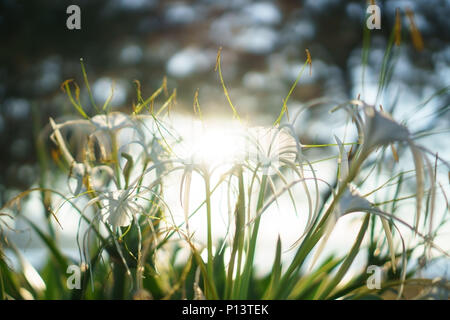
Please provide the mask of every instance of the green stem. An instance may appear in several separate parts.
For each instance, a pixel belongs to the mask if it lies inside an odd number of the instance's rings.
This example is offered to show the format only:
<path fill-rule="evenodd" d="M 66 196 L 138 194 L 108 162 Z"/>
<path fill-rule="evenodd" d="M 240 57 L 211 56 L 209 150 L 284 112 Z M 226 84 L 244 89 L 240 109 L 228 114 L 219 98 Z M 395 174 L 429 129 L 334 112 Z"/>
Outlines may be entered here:
<path fill-rule="evenodd" d="M 214 280 L 214 264 L 212 246 L 212 228 L 211 205 L 211 197 L 210 182 L 210 178 L 209 174 L 205 174 L 206 203 L 207 217 L 207 251 L 208 255 L 207 268 L 207 273 L 211 288 L 211 293 L 213 296 L 217 296 Z M 209 296 L 209 292 L 205 293 Z"/>
<path fill-rule="evenodd" d="M 317 293 L 318 299 L 321 300 L 326 299 L 329 295 L 335 289 L 347 272 L 354 260 L 359 251 L 359 249 L 364 238 L 366 232 L 369 225 L 370 218 L 370 214 L 366 214 L 362 225 L 354 244 L 346 258 L 343 262 L 337 273 L 332 280 L 329 281 L 323 291 Z"/>
<path fill-rule="evenodd" d="M 254 222 L 252 233 L 250 241 L 248 254 L 245 262 L 244 271 L 242 277 L 242 285 L 240 289 L 240 299 L 246 299 L 248 295 L 248 289 L 250 281 L 253 264 L 254 257 L 256 244 L 259 228 L 261 215 L 258 214 Z M 259 213 L 264 204 L 264 199 L 267 182 L 268 176 L 264 174 L 261 181 L 261 187 L 259 193 L 256 212 Z"/>
<path fill-rule="evenodd" d="M 120 189 L 121 189 L 120 173 L 120 168 L 118 154 L 117 155 L 118 151 L 117 140 L 115 135 L 114 132 L 110 132 L 112 155 L 112 159 L 114 164 L 114 168 L 116 179 L 117 188 Z"/>
<path fill-rule="evenodd" d="M 366 157 L 367 153 L 362 152 L 352 165 L 345 182 L 340 185 L 337 192 L 328 208 L 325 212 L 323 217 L 318 222 L 315 227 L 311 228 L 305 237 L 303 242 L 298 249 L 294 258 L 288 269 L 282 279 L 280 283 L 278 295 L 279 298 L 284 296 L 289 290 L 291 283 L 293 283 L 291 276 L 300 269 L 307 256 L 315 246 L 321 238 L 325 230 L 326 222 L 332 212 L 347 188 L 347 186 L 356 176 L 360 168 Z"/>
<path fill-rule="evenodd" d="M 241 264 L 242 253 L 242 249 L 244 245 L 245 227 L 245 194 L 243 178 L 243 172 L 242 167 L 238 167 L 239 190 L 238 201 L 236 206 L 235 213 L 235 233 L 232 247 L 232 251 L 228 269 L 228 273 L 227 278 L 225 292 L 225 299 L 230 299 L 231 297 L 235 297 L 236 289 L 238 286 L 240 281 L 239 276 Z M 237 267 L 236 275 L 236 279 L 237 280 L 233 281 L 233 277 L 235 266 L 236 255 L 238 255 Z"/>

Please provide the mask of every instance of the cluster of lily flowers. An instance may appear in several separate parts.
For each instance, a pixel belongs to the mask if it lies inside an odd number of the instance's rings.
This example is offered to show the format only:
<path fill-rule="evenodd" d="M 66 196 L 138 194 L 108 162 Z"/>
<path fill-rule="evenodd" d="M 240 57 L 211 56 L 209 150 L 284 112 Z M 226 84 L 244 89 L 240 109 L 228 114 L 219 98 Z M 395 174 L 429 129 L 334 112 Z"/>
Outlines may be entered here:
<path fill-rule="evenodd" d="M 287 164 L 294 166 L 301 147 L 289 128 L 262 127 L 246 128 L 240 126 L 232 140 L 234 145 L 232 151 L 225 151 L 220 159 L 207 157 L 210 150 L 197 149 L 211 147 L 213 142 L 206 146 L 201 140 L 198 144 L 194 141 L 208 135 L 207 128 L 202 126 L 201 135 L 196 136 L 192 142 L 189 138 L 178 137 L 176 132 L 166 123 L 152 115 L 129 115 L 119 112 L 112 112 L 85 119 L 70 120 L 58 123 L 50 117 L 50 123 L 52 130 L 51 139 L 59 149 L 61 155 L 68 166 L 68 187 L 73 196 L 89 195 L 91 199 L 87 206 L 99 205 L 99 210 L 102 220 L 114 228 L 128 226 L 138 214 L 146 211 L 138 201 L 145 194 L 151 193 L 154 187 L 162 183 L 164 176 L 168 174 L 168 169 L 184 171 L 184 182 L 192 171 L 197 171 L 204 175 L 212 175 L 216 171 L 231 173 L 236 166 L 244 166 L 263 175 L 282 175 L 280 168 Z M 69 145 L 77 144 L 77 153 L 71 152 Z"/>
<path fill-rule="evenodd" d="M 203 275 L 211 287 L 209 293 L 215 296 L 212 278 L 213 252 L 211 218 L 212 212 L 211 195 L 218 186 L 227 185 L 229 222 L 234 235 L 227 235 L 230 248 L 238 248 L 241 255 L 243 242 L 248 244 L 243 275 L 243 293 L 247 287 L 261 216 L 282 196 L 289 196 L 296 214 L 299 201 L 292 190 L 299 185 L 306 201 L 306 222 L 294 246 L 307 240 L 316 244 L 321 239 L 311 263 L 311 268 L 322 252 L 337 222 L 342 216 L 360 212 L 366 212 L 379 218 L 386 237 L 394 271 L 397 265 L 394 235 L 399 235 L 402 245 L 402 281 L 406 278 L 406 247 L 398 225 L 408 228 L 423 239 L 426 247 L 448 254 L 433 243 L 432 232 L 436 186 L 434 168 L 427 156 L 431 155 L 450 168 L 445 161 L 425 148 L 416 144 L 410 131 L 385 112 L 358 99 L 340 104 L 331 111 L 345 110 L 356 126 L 358 138 L 348 153 L 339 137 L 335 138 L 338 149 L 337 180 L 334 186 L 319 177 L 313 165 L 304 154 L 308 146 L 301 143 L 295 125 L 298 115 L 289 121 L 287 102 L 304 69 L 312 61 L 309 56 L 284 102 L 280 115 L 273 125 L 268 127 L 252 127 L 244 125 L 230 99 L 221 74 L 219 50 L 216 68 L 237 125 L 229 126 L 230 130 L 218 132 L 202 117 L 197 92 L 194 101 L 194 111 L 199 117 L 199 130 L 189 135 L 179 133 L 169 112 L 176 95 L 176 90 L 158 110 L 154 111 L 154 101 L 164 90 L 168 96 L 166 82 L 146 101 L 142 98 L 138 81 L 138 103 L 131 114 L 109 111 L 108 100 L 97 115 L 90 117 L 85 113 L 77 96 L 74 100 L 67 81 L 63 84 L 73 104 L 83 118 L 58 122 L 50 117 L 51 139 L 58 148 L 68 170 L 68 185 L 73 197 L 88 196 L 88 202 L 80 213 L 93 229 L 95 221 L 101 221 L 108 231 L 125 266 L 130 273 L 118 241 L 135 225 L 138 232 L 138 273 L 142 273 L 142 258 L 149 250 L 150 242 L 142 241 L 141 224 L 146 222 L 153 231 L 155 220 L 164 220 L 166 228 L 163 242 L 176 232 L 188 243 L 196 257 L 204 245 L 197 243 L 190 228 L 190 219 L 202 207 L 206 208 L 207 232 L 207 265 L 203 269 Z M 360 192 L 355 184 L 371 156 L 381 148 L 391 146 L 394 158 L 398 158 L 395 145 L 408 147 L 413 156 L 416 187 L 416 206 L 414 222 L 405 221 L 393 213 L 385 212 Z M 175 222 L 173 209 L 163 187 L 173 172 L 181 173 L 180 198 L 184 223 Z M 191 208 L 191 193 L 201 193 L 198 189 L 192 190 L 193 174 L 199 175 L 204 182 L 204 201 L 195 209 Z M 429 184 L 429 215 L 422 215 L 426 184 Z M 319 184 L 325 184 L 331 193 L 328 199 L 321 199 Z M 430 231 L 427 235 L 420 233 L 419 225 L 429 223 Z M 229 271 L 233 273 L 235 257 L 232 252 Z M 155 231 L 152 239 L 156 249 L 159 238 Z M 87 209 L 94 213 L 93 219 L 87 218 Z M 285 113 L 288 121 L 281 121 Z M 230 137 L 226 142 L 222 137 L 226 135 Z"/>
<path fill-rule="evenodd" d="M 162 185 L 164 177 L 174 170 L 183 170 L 182 187 L 187 195 L 192 172 L 196 171 L 205 177 L 210 177 L 219 167 L 227 165 L 227 174 L 235 175 L 237 167 L 248 168 L 259 180 L 266 175 L 273 195 L 252 218 L 259 217 L 282 193 L 289 192 L 291 185 L 302 183 L 308 198 L 312 197 L 305 182 L 306 178 L 302 168 L 306 164 L 314 171 L 302 152 L 302 146 L 292 125 L 288 123 L 267 128 L 259 127 L 242 129 L 234 141 L 240 148 L 222 159 L 221 163 L 209 163 L 203 158 L 196 158 L 197 150 L 188 146 L 192 152 L 181 156 L 174 151 L 174 145 L 182 144 L 185 139 L 176 135 L 176 131 L 167 123 L 151 114 L 135 114 L 129 115 L 119 112 L 110 112 L 83 119 L 70 120 L 59 123 L 50 118 L 52 131 L 51 138 L 58 147 L 69 168 L 68 183 L 73 196 L 89 195 L 90 199 L 85 209 L 89 207 L 95 208 L 99 217 L 114 230 L 128 226 L 141 215 L 153 216 L 144 205 L 152 194 L 170 211 L 157 187 Z M 343 106 L 353 117 L 359 133 L 359 147 L 350 161 L 341 141 L 336 136 L 336 141 L 339 148 L 339 183 L 329 210 L 333 212 L 326 220 L 333 225 L 340 216 L 354 212 L 368 211 L 379 216 L 392 247 L 392 239 L 388 221 L 393 220 L 409 227 L 417 233 L 420 222 L 426 175 L 431 180 L 429 185 L 434 186 L 433 167 L 426 155 L 427 150 L 415 144 L 408 129 L 394 120 L 387 114 L 359 100 L 353 100 Z M 358 173 L 363 163 L 375 149 L 396 143 L 402 143 L 408 145 L 413 155 L 416 175 L 416 213 L 414 226 L 377 208 L 361 195 L 351 183 Z M 304 234 L 319 221 L 318 198 L 311 200 L 308 221 Z M 298 180 L 288 182 L 281 168 L 288 168 L 297 174 Z M 68 131 L 80 148 L 77 155 L 69 150 Z M 284 188 L 277 191 L 273 180 L 276 176 L 286 183 Z M 184 196 L 186 226 L 189 218 L 189 198 Z M 436 192 L 431 192 L 432 198 Z M 316 182 L 316 196 L 318 191 Z"/>

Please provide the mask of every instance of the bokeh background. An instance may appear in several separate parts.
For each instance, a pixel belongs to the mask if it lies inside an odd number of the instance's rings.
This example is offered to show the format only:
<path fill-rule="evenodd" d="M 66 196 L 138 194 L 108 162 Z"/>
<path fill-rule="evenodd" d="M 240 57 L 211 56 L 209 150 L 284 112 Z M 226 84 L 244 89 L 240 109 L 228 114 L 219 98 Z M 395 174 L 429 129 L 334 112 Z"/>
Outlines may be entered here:
<path fill-rule="evenodd" d="M 37 134 L 48 122 L 49 116 L 56 118 L 75 113 L 60 85 L 65 80 L 74 78 L 82 86 L 81 97 L 87 110 L 92 112 L 83 81 L 79 59 L 83 58 L 95 99 L 101 104 L 109 96 L 111 84 L 115 83 L 114 98 L 111 103 L 115 110 L 129 110 L 136 99 L 135 79 L 140 81 L 143 95 L 148 96 L 159 87 L 165 75 L 170 89 L 177 88 L 177 104 L 173 112 L 193 114 L 192 105 L 195 91 L 199 89 L 199 99 L 204 116 L 232 116 L 214 67 L 218 48 L 222 47 L 222 71 L 232 99 L 240 115 L 254 125 L 272 123 L 279 114 L 282 102 L 305 60 L 305 48 L 312 54 L 312 74 L 305 73 L 289 101 L 289 108 L 293 110 L 311 99 L 329 97 L 336 101 L 344 101 L 362 94 L 369 103 L 374 100 L 383 57 L 395 20 L 396 7 L 402 12 L 402 44 L 391 84 L 382 102 L 385 109 L 390 110 L 390 104 L 396 101 L 395 118 L 408 119 L 413 131 L 448 128 L 450 120 L 447 112 L 450 99 L 448 94 L 440 94 L 428 106 L 435 116 L 424 116 L 410 110 L 450 83 L 450 0 L 401 0 L 375 1 L 381 8 L 381 30 L 370 30 L 371 46 L 365 81 L 365 91 L 362 93 L 362 48 L 367 2 L 336 0 L 275 1 L 219 0 L 177 1 L 141 0 L 38 1 L 0 0 L 0 206 L 18 192 L 36 184 L 40 175 L 36 149 Z M 323 109 L 313 109 L 304 116 L 301 142 L 306 143 L 329 143 L 327 132 L 333 120 L 325 117 Z M 81 7 L 81 30 L 67 30 L 66 25 L 66 9 L 71 3 Z M 414 20 L 424 40 L 424 50 L 418 50 L 412 45 L 409 20 L 405 14 L 407 7 L 414 13 Z M 434 139 L 429 147 L 448 160 L 450 149 L 445 140 Z"/>
<path fill-rule="evenodd" d="M 255 122 L 266 122 L 275 119 L 285 96 L 305 59 L 305 48 L 309 48 L 313 59 L 313 76 L 304 76 L 290 100 L 291 104 L 300 103 L 322 96 L 331 96 L 337 99 L 355 98 L 361 83 L 360 70 L 363 26 L 365 22 L 366 1 L 313 0 L 299 1 L 201 0 L 195 1 L 123 0 L 99 1 L 35 1 L 1 0 L 0 5 L 0 155 L 0 173 L 1 203 L 5 202 L 5 191 L 12 189 L 24 189 L 30 186 L 38 176 L 32 120 L 34 115 L 40 125 L 47 123 L 49 116 L 57 117 L 73 111 L 69 101 L 60 89 L 60 83 L 72 77 L 83 87 L 79 58 L 83 58 L 96 98 L 101 102 L 108 97 L 112 79 L 116 82 L 115 97 L 112 103 L 116 108 L 131 108 L 132 101 L 137 99 L 133 79 L 141 81 L 143 93 L 149 95 L 160 86 L 163 78 L 167 74 L 169 88 L 177 88 L 177 109 L 191 112 L 194 93 L 198 87 L 202 111 L 206 114 L 229 113 L 214 67 L 218 47 L 223 46 L 222 59 L 224 77 L 230 89 L 230 94 L 241 115 Z M 414 50 L 408 32 L 409 21 L 403 13 L 403 50 L 396 71 L 394 88 L 402 90 L 402 105 L 419 103 L 435 91 L 450 83 L 450 2 L 445 0 L 426 0 L 404 1 L 376 1 L 382 10 L 382 29 L 371 31 L 372 45 L 367 81 L 376 80 L 387 40 L 393 27 L 396 8 L 414 10 L 416 23 L 424 38 L 425 49 L 420 52 Z M 81 7 L 81 30 L 67 30 L 66 25 L 66 7 L 75 3 Z M 442 97 L 441 106 L 449 105 L 449 95 Z M 316 114 L 311 120 L 320 120 Z M 303 140 L 315 138 L 305 136 Z"/>

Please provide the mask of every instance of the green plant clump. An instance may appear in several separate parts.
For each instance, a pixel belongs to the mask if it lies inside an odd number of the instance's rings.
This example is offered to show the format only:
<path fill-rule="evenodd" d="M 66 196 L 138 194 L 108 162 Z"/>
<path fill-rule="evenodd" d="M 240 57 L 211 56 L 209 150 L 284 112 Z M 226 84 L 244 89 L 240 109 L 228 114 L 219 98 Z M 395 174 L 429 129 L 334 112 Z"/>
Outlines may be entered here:
<path fill-rule="evenodd" d="M 0 226 L 3 234 L 0 250 L 0 299 L 346 299 L 411 297 L 411 288 L 421 288 L 417 294 L 423 297 L 437 288 L 448 290 L 448 282 L 417 278 L 416 270 L 429 261 L 432 252 L 448 258 L 448 253 L 438 247 L 434 240 L 446 220 L 448 204 L 443 208 L 436 205 L 438 197 L 445 197 L 444 188 L 435 173 L 450 168 L 446 161 L 420 144 L 418 136 L 375 105 L 370 105 L 360 98 L 338 103 L 322 100 L 306 104 L 302 111 L 320 104 L 330 106 L 332 114 L 347 113 L 348 126 L 354 126 L 357 135 L 354 140 L 338 137 L 324 145 L 309 145 L 301 143 L 295 124 L 300 114 L 288 116 L 288 100 L 306 67 L 312 63 L 310 54 L 293 86 L 284 100 L 280 115 L 271 127 L 250 127 L 242 121 L 231 99 L 222 76 L 219 51 L 216 69 L 235 120 L 240 123 L 239 139 L 247 146 L 242 156 L 228 158 L 213 164 L 194 154 L 186 158 L 176 150 L 185 140 L 171 123 L 170 111 L 176 101 L 176 90 L 168 93 L 166 81 L 147 100 L 142 96 L 140 84 L 136 80 L 137 98 L 131 114 L 111 110 L 110 103 L 113 93 L 103 106 L 97 106 L 92 96 L 84 67 L 82 69 L 86 86 L 95 114 L 91 116 L 80 100 L 80 88 L 72 81 L 65 81 L 62 86 L 80 116 L 62 121 L 49 120 L 53 149 L 47 153 L 43 141 L 37 142 L 43 175 L 39 186 L 21 193 L 3 206 Z M 305 225 L 299 229 L 298 240 L 289 249 L 293 259 L 283 258 L 288 246 L 278 238 L 270 274 L 257 277 L 255 262 L 261 222 L 269 208 L 273 208 L 283 196 L 292 203 L 292 208 L 282 208 L 304 217 Z M 23 218 L 48 249 L 49 257 L 39 274 L 8 238 L 6 231 L 14 233 L 13 220 Z M 360 229 L 347 235 L 354 239 L 353 246 L 341 256 L 328 256 L 317 263 L 338 221 L 352 214 Z M 63 253 L 58 241 L 59 217 L 62 213 L 79 216 L 77 238 L 78 260 Z M 214 235 L 214 195 L 221 188 L 227 189 L 228 229 L 226 237 L 219 242 Z M 39 193 L 46 212 L 47 229 L 33 222 L 20 207 L 20 202 L 33 192 Z M 166 191 L 168 178 L 177 174 L 184 219 L 178 221 Z M 382 69 L 379 86 L 381 95 L 388 83 L 396 48 L 392 44 L 393 36 Z M 366 283 L 371 274 L 365 272 L 369 265 L 381 266 L 385 274 L 380 288 L 369 288 Z M 337 170 L 334 178 L 327 182 L 317 172 L 317 164 L 332 162 Z M 205 222 L 206 241 L 199 241 L 190 222 L 200 214 Z M 67 187 L 55 186 L 51 179 L 56 164 L 67 175 Z M 72 273 L 68 272 L 72 264 L 81 265 L 79 288 L 68 288 Z M 332 158 L 311 159 L 307 150 L 320 147 L 334 153 Z M 366 258 L 361 273 L 348 272 L 358 253 Z M 203 118 L 197 92 L 194 101 L 194 110 L 203 125 L 208 121 Z M 414 201 L 415 211 L 402 212 L 403 202 Z M 190 202 L 193 193 L 202 197 L 201 203 L 194 208 Z M 19 268 L 11 268 L 10 256 L 16 256 Z M 408 169 L 404 160 L 412 156 L 414 167 Z M 201 179 L 201 187 L 193 188 L 193 181 Z M 411 236 L 415 241 L 405 241 L 405 235 Z M 418 265 L 410 262 L 419 255 Z M 55 159 L 50 165 L 48 153 Z M 375 188 L 370 181 L 380 182 Z"/>

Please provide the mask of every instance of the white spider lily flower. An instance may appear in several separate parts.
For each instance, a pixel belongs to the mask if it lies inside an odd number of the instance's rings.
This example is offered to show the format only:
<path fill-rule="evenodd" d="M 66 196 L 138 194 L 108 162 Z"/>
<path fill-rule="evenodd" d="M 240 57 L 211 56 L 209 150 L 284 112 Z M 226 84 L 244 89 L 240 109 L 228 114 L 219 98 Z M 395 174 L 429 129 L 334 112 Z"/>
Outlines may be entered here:
<path fill-rule="evenodd" d="M 248 129 L 247 136 L 246 156 L 250 163 L 252 163 L 256 166 L 260 166 L 264 173 L 269 175 L 276 174 L 278 170 L 282 165 L 284 161 L 292 162 L 296 160 L 298 151 L 297 147 L 297 143 L 294 137 L 285 128 L 268 127 L 255 127 Z"/>
<path fill-rule="evenodd" d="M 104 165 L 99 165 L 92 167 L 88 166 L 88 172 L 87 172 L 89 179 L 91 188 L 97 191 L 104 191 L 108 186 L 109 182 L 113 179 L 114 175 L 113 169 L 111 167 Z"/>
<path fill-rule="evenodd" d="M 347 214 L 355 212 L 365 212 L 370 213 L 379 212 L 379 210 L 371 204 L 368 200 L 364 198 L 354 186 L 348 185 L 344 193 L 340 198 L 334 209 L 334 215 L 331 216 L 327 222 L 321 244 L 319 246 L 312 260 L 310 267 L 311 270 L 324 248 L 339 218 Z M 391 256 L 392 266 L 395 272 L 395 250 L 392 233 L 388 222 L 385 217 L 381 217 L 382 226 L 385 232 Z"/>
<path fill-rule="evenodd" d="M 147 171 L 142 173 L 142 175 L 131 182 L 126 188 L 111 190 L 111 188 L 102 191 L 98 191 L 96 196 L 89 201 L 84 207 L 83 212 L 88 208 L 94 205 L 96 210 L 103 222 L 108 224 L 114 228 L 128 226 L 136 219 L 138 215 L 144 214 L 149 203 L 149 197 L 155 196 L 163 203 L 166 208 L 170 211 L 163 199 L 160 198 L 158 194 L 151 190 L 161 182 L 159 178 L 151 182 L 142 185 L 142 178 L 148 173 L 153 170 L 157 170 L 158 165 L 153 165 L 152 167 L 147 169 Z"/>
<path fill-rule="evenodd" d="M 138 121 L 125 114 L 118 112 L 110 112 L 112 113 L 96 115 L 89 120 L 89 125 L 91 132 L 90 137 L 96 140 L 102 159 L 107 160 L 111 160 L 113 153 L 119 151 L 114 149 L 115 147 L 120 148 L 127 144 L 127 142 L 113 141 L 119 139 L 119 134 L 123 129 L 127 129 L 131 130 L 132 135 L 138 135 L 138 140 L 136 142 L 144 146 L 145 142 L 145 136 L 139 125 Z M 131 141 L 131 135 L 126 139 Z"/>
<path fill-rule="evenodd" d="M 101 196 L 102 209 L 101 213 L 103 220 L 108 222 L 113 228 L 129 226 L 134 216 L 140 212 L 140 207 L 133 199 L 128 190 L 118 190 L 116 191 L 107 192 Z"/>
<path fill-rule="evenodd" d="M 372 150 L 379 146 L 385 146 L 395 142 L 405 142 L 408 144 L 413 156 L 416 176 L 416 219 L 415 226 L 418 227 L 420 219 L 425 186 L 425 178 L 424 157 L 426 159 L 422 153 L 412 140 L 411 135 L 408 129 L 394 120 L 386 113 L 378 111 L 372 106 L 364 104 L 365 122 L 363 126 L 363 131 L 364 139 L 362 153 L 363 158 L 367 156 Z M 431 178 L 434 174 L 430 168 L 429 175 Z"/>
<path fill-rule="evenodd" d="M 95 116 L 90 119 L 90 122 L 99 130 L 108 130 L 113 131 L 122 129 L 128 127 L 135 127 L 131 120 L 129 116 L 119 112 L 113 112 L 108 114 L 100 114 Z"/>
<path fill-rule="evenodd" d="M 97 191 L 103 191 L 107 186 L 109 182 L 114 176 L 113 170 L 109 166 L 101 165 L 92 167 L 88 164 L 74 162 L 70 170 L 69 174 L 69 178 L 75 178 L 76 182 L 76 186 L 74 191 L 71 190 L 70 183 L 69 188 L 71 193 L 76 196 L 80 194 L 83 186 L 84 180 L 86 178 L 88 179 L 90 187 Z"/>
<path fill-rule="evenodd" d="M 335 208 L 335 213 L 338 218 L 348 213 L 360 211 L 365 211 L 373 209 L 371 203 L 366 199 L 358 192 L 356 188 L 349 186 L 344 192 L 344 193 L 340 198 Z"/>
<path fill-rule="evenodd" d="M 330 237 L 339 218 L 344 215 L 349 213 L 362 211 L 365 212 L 370 212 L 373 208 L 370 202 L 363 197 L 361 195 L 357 190 L 357 189 L 349 185 L 349 187 L 345 189 L 344 193 L 339 199 L 337 203 L 334 208 L 334 214 L 330 216 L 326 222 L 325 228 L 324 235 L 319 246 L 312 259 L 310 266 L 310 271 L 312 269 L 321 253 L 322 253 L 329 238 Z"/>
<path fill-rule="evenodd" d="M 79 195 L 81 191 L 83 184 L 83 180 L 86 176 L 90 178 L 90 182 L 93 187 L 97 189 L 101 189 L 113 176 L 113 172 L 111 168 L 105 165 L 101 165 L 92 167 L 86 162 L 85 163 L 77 162 L 69 151 L 67 147 L 66 142 L 62 135 L 60 131 L 60 125 L 57 125 L 51 117 L 50 119 L 50 123 L 53 129 L 53 134 L 52 132 L 51 138 L 59 147 L 63 156 L 70 166 L 69 178 L 73 177 L 76 181 L 76 186 L 74 191 L 70 191 L 75 195 Z M 107 178 L 102 182 L 102 177 L 99 177 L 99 174 L 103 172 L 106 173 Z M 69 189 L 71 189 L 70 184 L 69 185 Z"/>
<path fill-rule="evenodd" d="M 110 166 L 112 161 L 118 161 L 118 155 L 122 149 L 126 147 L 131 143 L 136 143 L 140 144 L 142 148 L 142 152 L 146 153 L 145 137 L 140 127 L 140 122 L 120 112 L 114 112 L 107 114 L 103 114 L 97 115 L 89 119 L 85 119 L 69 120 L 58 124 L 50 117 L 50 124 L 53 130 L 51 138 L 59 148 L 63 157 L 70 167 L 70 171 L 69 178 L 75 178 L 76 182 L 75 190 L 71 192 L 78 196 L 83 185 L 84 178 L 89 178 L 89 184 L 97 191 L 101 191 L 109 182 L 114 176 L 113 170 Z M 75 155 L 69 151 L 68 144 L 61 131 L 66 128 L 76 130 L 74 136 L 78 138 L 77 143 L 82 154 L 77 158 L 84 158 L 83 162 L 78 162 Z M 117 141 L 119 131 L 126 128 L 132 130 L 124 142 Z M 104 164 L 91 165 L 92 160 L 104 162 Z M 95 149 L 100 153 L 99 159 L 95 159 Z M 139 139 L 133 140 L 135 135 Z"/>
<path fill-rule="evenodd" d="M 348 157 L 343 144 L 340 139 L 336 136 L 335 135 L 335 139 L 338 145 L 339 149 L 339 159 L 338 157 L 339 173 L 338 180 L 340 185 L 344 184 L 348 176 L 349 172 L 349 162 Z"/>
<path fill-rule="evenodd" d="M 425 174 L 424 161 L 429 162 L 425 156 L 415 144 L 409 131 L 406 127 L 393 120 L 391 116 L 384 112 L 376 110 L 374 106 L 369 105 L 360 100 L 353 100 L 349 103 L 362 107 L 364 115 L 364 121 L 358 112 L 356 112 L 352 109 L 347 109 L 355 120 L 359 133 L 363 140 L 361 152 L 360 156 L 357 161 L 359 165 L 368 157 L 370 153 L 378 147 L 388 145 L 397 142 L 407 143 L 413 156 L 416 175 L 416 218 L 415 227 L 418 227 L 421 215 L 422 201 L 424 196 L 425 182 Z M 429 175 L 433 180 L 433 171 L 429 169 Z M 344 105 L 340 105 L 339 108 Z"/>
<path fill-rule="evenodd" d="M 85 210 L 89 207 L 95 204 L 100 204 L 100 215 L 103 222 L 110 224 L 113 228 L 124 227 L 130 225 L 134 217 L 143 210 L 139 203 L 137 201 L 136 194 L 130 189 L 122 189 L 120 190 L 104 192 L 89 201 L 86 205 L 84 209 Z"/>
<path fill-rule="evenodd" d="M 69 178 L 73 176 L 76 180 L 76 188 L 74 192 L 70 191 L 75 195 L 77 195 L 80 193 L 83 183 L 83 179 L 86 172 L 86 168 L 84 164 L 79 162 L 76 162 L 74 158 L 68 149 L 65 141 L 59 129 L 61 127 L 56 124 L 51 117 L 49 120 L 53 131 L 52 135 L 50 136 L 53 141 L 57 144 L 60 149 L 63 156 L 70 166 Z"/>
<path fill-rule="evenodd" d="M 394 120 L 386 113 L 378 111 L 372 106 L 366 105 L 364 107 L 365 122 L 363 126 L 364 143 L 363 147 L 366 152 L 370 152 L 375 147 L 388 145 L 395 142 L 401 141 L 405 142 L 410 141 L 410 134 L 407 128 Z"/>
<path fill-rule="evenodd" d="M 344 215 L 355 212 L 379 213 L 381 211 L 371 204 L 368 200 L 363 197 L 355 187 L 349 185 L 344 192 L 334 209 L 334 213 L 327 222 L 322 241 L 313 258 L 310 268 L 311 269 L 317 260 L 320 254 L 323 250 L 339 218 Z M 386 217 L 381 216 L 380 220 L 386 236 L 391 258 L 392 266 L 394 272 L 396 268 L 395 263 L 396 260 L 394 243 L 391 229 Z"/>
<path fill-rule="evenodd" d="M 76 187 L 75 191 L 70 191 L 75 195 L 76 195 L 80 194 L 82 186 L 83 186 L 83 180 L 85 176 L 87 170 L 85 165 L 81 163 L 75 162 L 74 162 L 71 168 L 69 175 L 69 177 L 74 177 L 76 180 Z M 69 187 L 70 189 L 70 184 Z"/>
<path fill-rule="evenodd" d="M 57 124 L 50 117 L 50 122 L 53 129 L 52 138 L 58 145 L 61 149 L 63 155 L 68 163 L 72 163 L 75 157 L 67 150 L 66 142 L 61 133 L 61 129 L 66 128 L 72 128 L 78 132 L 81 132 L 82 141 L 81 142 L 83 152 L 90 152 L 89 148 L 92 148 L 91 142 L 97 141 L 97 145 L 103 159 L 108 159 L 111 157 L 113 141 L 110 141 L 114 138 L 116 139 L 119 131 L 126 128 L 130 129 L 138 136 L 138 140 L 142 143 L 145 137 L 137 121 L 133 121 L 129 116 L 119 112 L 112 112 L 110 113 L 97 115 L 89 119 L 68 120 L 64 122 Z"/>
<path fill-rule="evenodd" d="M 297 144 L 295 138 L 291 135 L 287 129 L 275 127 L 246 127 L 241 124 L 234 123 L 214 125 L 197 124 L 195 123 L 190 133 L 185 135 L 175 150 L 176 157 L 187 165 L 197 165 L 205 167 L 212 170 L 218 167 L 228 167 L 237 164 L 247 164 L 267 172 L 271 169 L 278 169 L 284 160 L 293 162 L 296 158 L 297 154 Z"/>
<path fill-rule="evenodd" d="M 50 137 L 58 146 L 63 156 L 68 163 L 72 165 L 75 161 L 74 158 L 67 148 L 65 141 L 61 134 L 60 129 L 61 125 L 57 125 L 54 120 L 50 117 L 49 120 L 51 126 L 53 130 L 53 132 Z"/>

